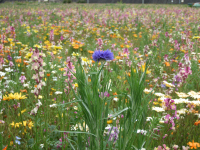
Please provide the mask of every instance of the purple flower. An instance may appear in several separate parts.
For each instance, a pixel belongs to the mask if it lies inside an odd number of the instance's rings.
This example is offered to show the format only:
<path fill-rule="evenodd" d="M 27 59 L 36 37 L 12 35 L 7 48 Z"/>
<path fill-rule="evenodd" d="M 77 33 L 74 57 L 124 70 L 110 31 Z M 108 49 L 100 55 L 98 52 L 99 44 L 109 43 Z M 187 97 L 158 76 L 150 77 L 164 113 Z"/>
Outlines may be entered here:
<path fill-rule="evenodd" d="M 109 50 L 104 51 L 98 50 L 99 51 L 95 51 L 93 54 L 93 59 L 94 61 L 107 60 L 113 60 L 114 58 L 114 57 L 113 53 Z"/>
<path fill-rule="evenodd" d="M 114 139 L 114 144 L 117 140 L 118 138 L 119 131 L 117 127 L 110 127 L 107 133 L 108 136 L 109 134 L 109 141 L 113 141 Z"/>
<path fill-rule="evenodd" d="M 10 55 L 9 55 L 7 56 L 8 60 L 10 60 L 11 62 L 12 58 Z"/>

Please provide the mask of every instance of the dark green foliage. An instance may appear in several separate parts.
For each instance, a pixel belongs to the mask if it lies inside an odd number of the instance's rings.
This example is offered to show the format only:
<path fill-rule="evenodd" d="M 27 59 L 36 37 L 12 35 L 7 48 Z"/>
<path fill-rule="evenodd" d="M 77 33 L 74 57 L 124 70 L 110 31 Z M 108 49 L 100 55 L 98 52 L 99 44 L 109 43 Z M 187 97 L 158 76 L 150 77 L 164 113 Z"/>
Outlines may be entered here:
<path fill-rule="evenodd" d="M 86 0 L 78 0 L 77 4 L 78 3 L 86 3 Z"/>
<path fill-rule="evenodd" d="M 73 1 L 69 0 L 63 0 L 63 3 L 71 3 Z"/>

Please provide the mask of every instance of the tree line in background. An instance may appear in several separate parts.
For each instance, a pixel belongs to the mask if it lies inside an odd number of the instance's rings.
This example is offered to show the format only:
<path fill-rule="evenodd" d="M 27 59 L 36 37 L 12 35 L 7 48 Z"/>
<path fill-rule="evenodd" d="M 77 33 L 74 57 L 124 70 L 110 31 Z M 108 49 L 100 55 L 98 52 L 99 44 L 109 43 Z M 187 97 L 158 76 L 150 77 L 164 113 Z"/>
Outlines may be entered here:
<path fill-rule="evenodd" d="M 196 0 L 0 0 L 0 3 L 4 2 L 8 2 L 19 1 L 19 2 L 26 1 L 30 1 L 47 2 L 57 2 L 70 3 L 74 2 L 79 3 L 88 3 L 86 2 L 91 3 L 142 3 L 149 4 L 147 3 L 152 4 L 150 3 L 159 4 L 183 4 L 194 3 L 198 1 Z"/>

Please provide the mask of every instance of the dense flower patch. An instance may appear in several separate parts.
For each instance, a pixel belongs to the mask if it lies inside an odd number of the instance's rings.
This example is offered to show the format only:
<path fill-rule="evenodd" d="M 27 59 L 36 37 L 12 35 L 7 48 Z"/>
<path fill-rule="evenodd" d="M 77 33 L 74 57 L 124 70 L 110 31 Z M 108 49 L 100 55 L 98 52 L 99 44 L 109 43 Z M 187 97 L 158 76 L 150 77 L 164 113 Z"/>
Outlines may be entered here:
<path fill-rule="evenodd" d="M 72 4 L 68 5 L 54 4 L 41 4 L 37 6 L 33 3 L 14 4 L 10 10 L 10 4 L 5 3 L 0 6 L 0 93 L 0 149 L 112 149 L 154 149 L 158 150 L 169 149 L 198 149 L 200 145 L 200 76 L 199 72 L 200 56 L 199 49 L 200 37 L 199 10 L 182 6 L 140 5 L 128 5 L 124 4 L 110 5 L 84 5 Z"/>

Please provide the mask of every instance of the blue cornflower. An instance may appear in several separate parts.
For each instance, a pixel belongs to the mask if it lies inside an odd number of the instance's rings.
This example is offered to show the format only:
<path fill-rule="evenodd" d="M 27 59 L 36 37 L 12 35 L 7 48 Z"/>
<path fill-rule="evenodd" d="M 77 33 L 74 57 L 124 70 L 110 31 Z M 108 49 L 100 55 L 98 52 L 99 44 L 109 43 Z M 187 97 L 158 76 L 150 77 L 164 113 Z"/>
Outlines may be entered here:
<path fill-rule="evenodd" d="M 114 57 L 113 53 L 109 50 L 104 51 L 98 50 L 99 51 L 95 51 L 93 54 L 93 56 L 92 56 L 94 61 L 107 60 L 113 60 L 114 58 Z"/>
<path fill-rule="evenodd" d="M 166 85 L 165 84 L 161 84 L 161 87 L 165 89 L 166 87 Z"/>
<path fill-rule="evenodd" d="M 21 144 L 20 140 L 21 138 L 17 136 L 16 137 L 15 143 L 19 145 Z"/>

